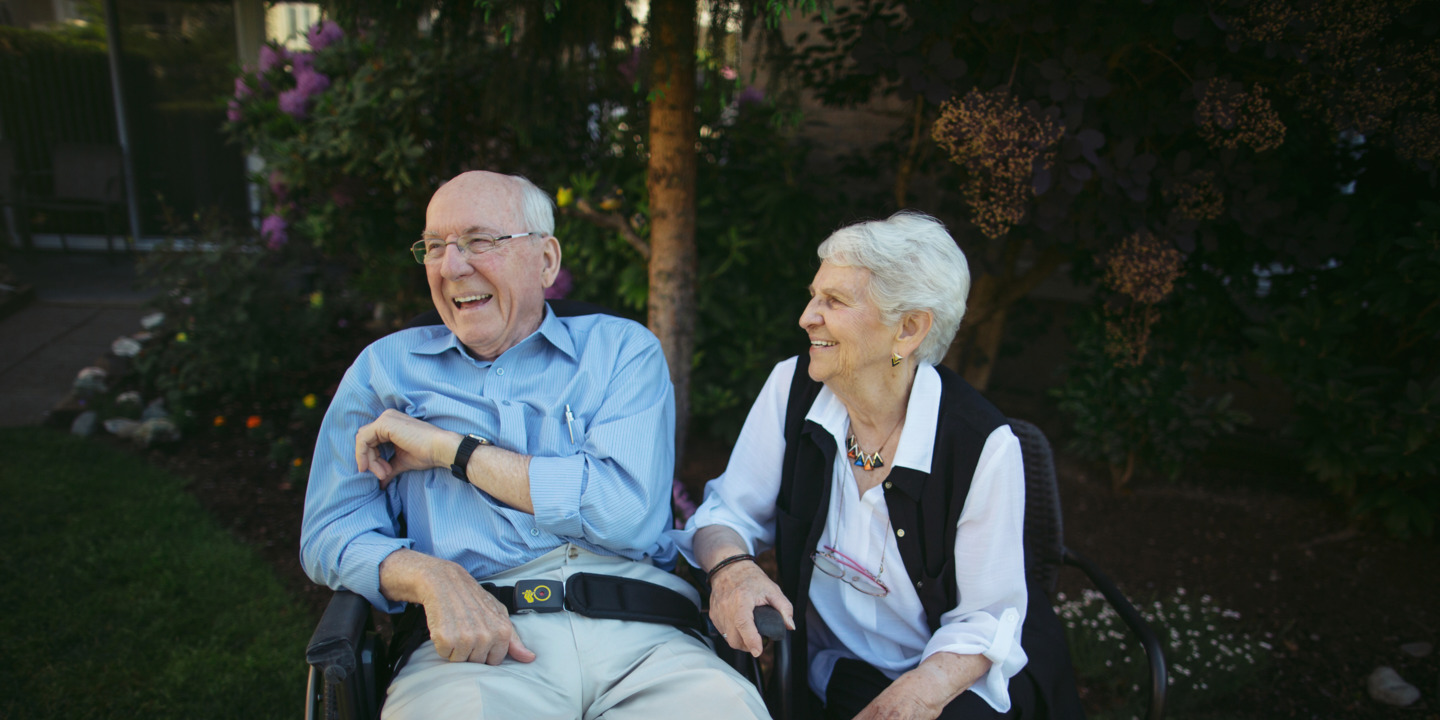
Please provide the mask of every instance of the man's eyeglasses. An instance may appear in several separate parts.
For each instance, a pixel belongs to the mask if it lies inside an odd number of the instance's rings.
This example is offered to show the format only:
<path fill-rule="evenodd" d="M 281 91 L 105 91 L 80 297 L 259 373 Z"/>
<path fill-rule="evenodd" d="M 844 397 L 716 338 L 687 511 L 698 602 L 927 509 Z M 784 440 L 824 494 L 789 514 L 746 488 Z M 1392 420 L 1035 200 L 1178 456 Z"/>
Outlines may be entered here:
<path fill-rule="evenodd" d="M 417 263 L 423 264 L 440 261 L 444 256 L 446 246 L 453 244 L 461 251 L 462 255 L 479 255 L 499 248 L 508 240 L 530 236 L 545 236 L 543 232 L 527 232 L 497 237 L 486 234 L 473 234 L 463 235 L 453 241 L 447 241 L 441 238 L 425 238 L 414 243 L 410 249 Z"/>
<path fill-rule="evenodd" d="M 890 591 L 879 579 L 878 575 L 872 575 L 857 562 L 835 549 L 827 545 L 811 554 L 811 558 L 817 568 L 827 575 L 841 580 L 862 593 L 877 597 L 886 597 Z M 883 558 L 878 574 L 883 574 Z"/>

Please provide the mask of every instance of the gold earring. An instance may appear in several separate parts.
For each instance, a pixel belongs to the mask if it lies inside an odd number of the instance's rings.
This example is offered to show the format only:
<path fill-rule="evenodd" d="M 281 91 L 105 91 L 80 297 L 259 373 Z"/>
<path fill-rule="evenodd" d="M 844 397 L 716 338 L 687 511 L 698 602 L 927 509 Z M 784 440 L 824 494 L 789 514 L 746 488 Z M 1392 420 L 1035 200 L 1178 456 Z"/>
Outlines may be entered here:
<path fill-rule="evenodd" d="M 896 353 L 892 352 L 892 356 L 891 361 L 892 367 L 896 367 L 902 362 L 904 358 Z"/>

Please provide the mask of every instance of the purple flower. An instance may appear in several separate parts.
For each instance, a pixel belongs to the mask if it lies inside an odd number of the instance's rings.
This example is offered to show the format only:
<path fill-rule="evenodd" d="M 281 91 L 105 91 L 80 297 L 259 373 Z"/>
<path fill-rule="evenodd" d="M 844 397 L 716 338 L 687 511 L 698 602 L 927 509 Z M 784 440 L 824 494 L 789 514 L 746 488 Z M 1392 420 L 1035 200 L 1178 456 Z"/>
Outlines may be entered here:
<path fill-rule="evenodd" d="M 232 99 L 227 103 L 227 120 L 232 123 L 238 123 L 243 119 L 241 107 L 237 101 Z"/>
<path fill-rule="evenodd" d="M 277 170 L 271 172 L 268 178 L 268 182 L 269 188 L 277 202 L 283 202 L 288 196 L 288 189 L 285 184 L 283 175 Z"/>
<path fill-rule="evenodd" d="M 248 98 L 252 93 L 251 88 L 247 85 L 243 76 L 241 77 L 236 77 L 234 81 L 234 98 L 241 100 Z"/>
<path fill-rule="evenodd" d="M 562 267 L 557 275 L 554 283 L 548 288 L 546 288 L 544 295 L 546 299 L 562 299 L 567 296 L 573 286 L 573 279 L 568 269 Z"/>
<path fill-rule="evenodd" d="M 307 34 L 307 39 L 312 50 L 319 51 L 345 37 L 343 31 L 335 22 L 329 20 L 325 20 L 310 28 Z"/>
<path fill-rule="evenodd" d="M 288 236 L 286 232 L 288 225 L 281 216 L 273 214 L 266 217 L 262 223 L 261 230 L 262 239 L 265 239 L 267 247 L 272 250 L 278 250 L 285 245 L 288 240 Z"/>
<path fill-rule="evenodd" d="M 313 67 L 314 61 L 314 57 L 312 53 L 304 52 L 290 54 L 290 61 L 292 66 L 292 70 L 298 79 L 301 72 L 310 71 Z"/>
<path fill-rule="evenodd" d="M 289 57 L 288 52 L 283 48 L 276 48 L 269 45 L 265 45 L 261 47 L 259 58 L 259 70 L 262 74 L 283 66 L 287 61 Z"/>
<path fill-rule="evenodd" d="M 296 73 L 297 90 L 301 91 L 306 98 L 314 97 L 328 89 L 331 83 L 328 77 L 310 68 L 307 68 Z"/>
<path fill-rule="evenodd" d="M 308 97 L 302 89 L 296 88 L 281 92 L 278 101 L 280 110 L 298 119 L 305 117 Z"/>
<path fill-rule="evenodd" d="M 685 521 L 696 511 L 697 507 L 685 488 L 678 479 L 672 483 L 672 498 L 677 511 L 675 523 L 677 529 L 683 528 Z"/>
<path fill-rule="evenodd" d="M 632 83 L 636 80 L 640 66 L 642 55 L 641 48 L 637 45 L 633 50 L 630 58 L 620 63 L 617 67 L 618 72 L 624 77 L 626 81 Z"/>
<path fill-rule="evenodd" d="M 743 90 L 738 97 L 738 101 L 740 105 L 763 102 L 765 97 L 764 91 L 750 84 Z"/>

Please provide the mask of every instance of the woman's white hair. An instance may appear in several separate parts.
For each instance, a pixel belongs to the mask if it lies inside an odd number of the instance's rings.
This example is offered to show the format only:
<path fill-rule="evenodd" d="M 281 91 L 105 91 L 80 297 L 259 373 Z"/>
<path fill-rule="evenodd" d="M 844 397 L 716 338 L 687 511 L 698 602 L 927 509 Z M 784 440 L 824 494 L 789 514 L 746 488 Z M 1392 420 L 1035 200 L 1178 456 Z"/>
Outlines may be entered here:
<path fill-rule="evenodd" d="M 895 325 L 906 312 L 925 311 L 933 316 L 932 327 L 915 353 L 916 361 L 935 365 L 942 361 L 964 315 L 970 284 L 970 276 L 965 256 L 943 225 L 933 217 L 915 211 L 901 211 L 882 221 L 867 221 L 845 227 L 833 233 L 817 249 L 818 258 L 838 266 L 859 267 L 870 271 L 869 295 L 887 325 Z"/>

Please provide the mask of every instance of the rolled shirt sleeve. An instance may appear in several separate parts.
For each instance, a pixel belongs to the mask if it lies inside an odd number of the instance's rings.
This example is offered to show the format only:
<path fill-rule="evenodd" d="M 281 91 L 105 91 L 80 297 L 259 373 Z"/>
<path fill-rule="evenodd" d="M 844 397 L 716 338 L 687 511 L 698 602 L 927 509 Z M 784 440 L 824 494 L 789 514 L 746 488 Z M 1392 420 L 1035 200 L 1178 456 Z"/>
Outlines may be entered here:
<path fill-rule="evenodd" d="M 414 545 L 413 540 L 396 537 L 399 498 L 392 483 L 390 492 L 382 491 L 373 473 L 360 473 L 355 461 L 354 440 L 360 428 L 376 418 L 386 409 L 377 394 L 361 378 L 367 375 L 373 356 L 364 352 L 342 379 L 320 428 L 307 491 L 301 538 L 302 564 L 312 580 L 335 589 L 347 589 L 362 595 L 376 607 L 391 613 L 402 611 L 404 604 L 389 601 L 380 592 L 379 565 L 391 552 Z"/>
<path fill-rule="evenodd" d="M 959 605 L 941 616 L 941 624 L 924 647 L 921 661 L 938 651 L 966 655 L 983 655 L 993 661 L 990 671 L 970 689 L 1001 713 L 1009 710 L 1008 680 L 1022 669 L 1028 660 L 1020 641 L 1027 603 L 1023 553 L 1024 476 L 1020 444 L 1008 426 L 997 428 L 986 441 L 958 524 L 955 552 Z"/>

